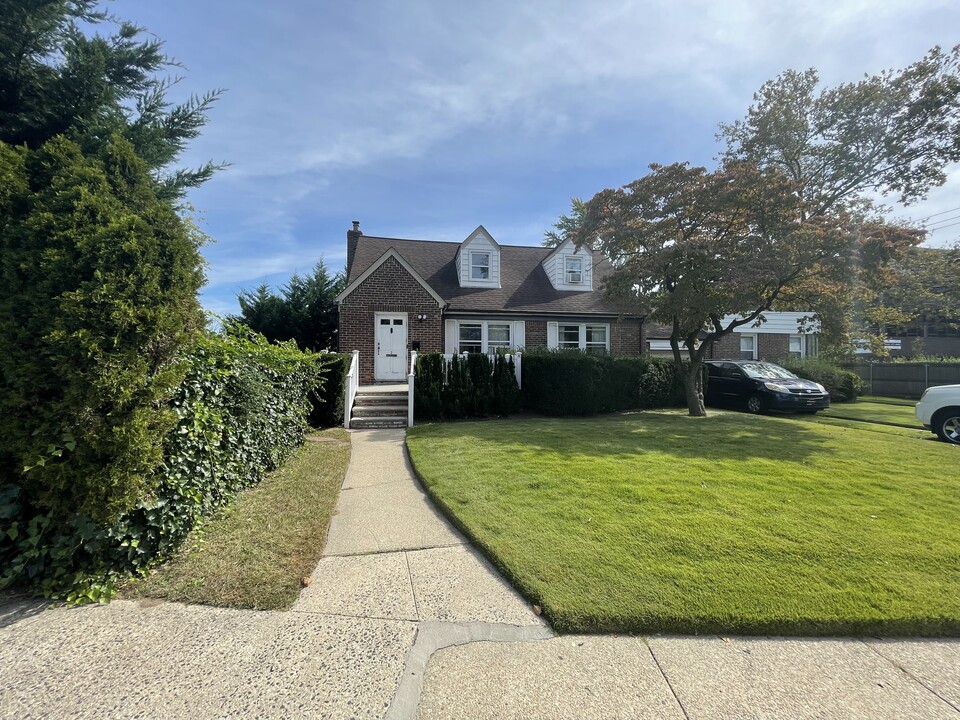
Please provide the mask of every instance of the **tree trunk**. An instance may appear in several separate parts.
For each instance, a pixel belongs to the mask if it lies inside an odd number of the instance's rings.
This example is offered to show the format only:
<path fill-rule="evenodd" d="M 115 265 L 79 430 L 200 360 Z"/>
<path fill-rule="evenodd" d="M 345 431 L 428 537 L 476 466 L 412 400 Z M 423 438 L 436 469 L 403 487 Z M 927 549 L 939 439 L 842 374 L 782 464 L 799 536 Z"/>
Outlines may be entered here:
<path fill-rule="evenodd" d="M 689 416 L 694 417 L 706 417 L 706 412 L 704 403 L 702 373 L 703 362 L 693 360 L 687 367 L 687 372 L 684 376 L 684 383 Z"/>

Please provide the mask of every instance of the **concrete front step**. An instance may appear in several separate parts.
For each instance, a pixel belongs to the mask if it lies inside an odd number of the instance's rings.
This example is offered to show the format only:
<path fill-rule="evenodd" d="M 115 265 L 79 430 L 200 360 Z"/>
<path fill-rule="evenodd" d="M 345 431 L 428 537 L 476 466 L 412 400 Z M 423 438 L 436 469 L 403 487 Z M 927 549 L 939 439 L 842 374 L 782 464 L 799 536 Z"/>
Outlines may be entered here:
<path fill-rule="evenodd" d="M 399 405 L 406 406 L 408 399 L 408 394 L 385 394 L 381 393 L 361 394 L 358 393 L 355 398 L 354 406 L 372 406 Z"/>
<path fill-rule="evenodd" d="M 350 425 L 350 429 L 374 429 L 397 428 L 404 428 L 408 425 L 406 416 L 402 417 L 357 417 L 355 416 L 351 418 Z"/>
<path fill-rule="evenodd" d="M 396 404 L 390 405 L 355 405 L 352 417 L 392 416 L 406 418 L 407 416 L 407 406 L 405 402 L 403 405 Z"/>

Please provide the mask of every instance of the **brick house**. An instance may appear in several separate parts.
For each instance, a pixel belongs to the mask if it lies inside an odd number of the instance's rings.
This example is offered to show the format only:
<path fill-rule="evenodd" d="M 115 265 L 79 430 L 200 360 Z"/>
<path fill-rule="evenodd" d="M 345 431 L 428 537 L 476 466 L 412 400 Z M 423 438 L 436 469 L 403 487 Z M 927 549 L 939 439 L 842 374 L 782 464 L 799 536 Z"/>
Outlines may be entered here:
<path fill-rule="evenodd" d="M 642 319 L 622 312 L 603 297 L 598 284 L 612 268 L 599 253 L 567 243 L 555 248 L 501 245 L 481 226 L 460 243 L 363 236 L 356 221 L 347 233 L 347 281 L 339 297 L 339 347 L 342 352 L 359 351 L 361 383 L 405 381 L 410 351 L 458 353 L 539 347 L 571 348 L 622 355 L 639 355 L 642 350 Z"/>
<path fill-rule="evenodd" d="M 755 328 L 752 324 L 741 326 L 715 343 L 708 349 L 707 358 L 752 359 L 776 362 L 788 357 L 800 358 L 815 356 L 818 352 L 819 323 L 811 320 L 811 312 L 768 312 L 764 314 L 766 321 Z M 673 356 L 669 343 L 670 331 L 668 327 L 653 323 L 646 323 L 643 352 L 656 356 Z M 736 318 L 726 316 L 722 321 L 724 325 Z"/>
<path fill-rule="evenodd" d="M 339 347 L 342 352 L 359 351 L 360 383 L 403 382 L 407 376 L 410 351 L 456 353 L 544 347 L 628 355 L 670 355 L 669 330 L 652 323 L 645 329 L 642 318 L 622 311 L 603 296 L 600 284 L 613 268 L 602 255 L 568 242 L 556 247 L 500 245 L 481 225 L 460 243 L 364 236 L 356 221 L 347 233 L 347 285 L 337 298 L 339 309 Z M 803 356 L 816 354 L 816 334 L 801 333 L 797 323 L 810 313 L 766 313 L 767 322 L 756 329 L 746 325 L 720 341 L 707 356 L 777 360 L 790 355 Z"/>

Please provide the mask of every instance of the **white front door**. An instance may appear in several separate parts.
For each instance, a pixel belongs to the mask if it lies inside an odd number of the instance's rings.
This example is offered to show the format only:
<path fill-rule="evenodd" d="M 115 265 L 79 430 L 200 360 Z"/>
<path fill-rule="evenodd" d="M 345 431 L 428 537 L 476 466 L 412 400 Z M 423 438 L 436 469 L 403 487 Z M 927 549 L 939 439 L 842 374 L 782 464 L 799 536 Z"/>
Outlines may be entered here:
<path fill-rule="evenodd" d="M 376 350 L 375 363 L 375 380 L 380 381 L 402 381 L 406 379 L 407 345 L 407 318 L 405 314 L 376 314 L 375 319 Z"/>

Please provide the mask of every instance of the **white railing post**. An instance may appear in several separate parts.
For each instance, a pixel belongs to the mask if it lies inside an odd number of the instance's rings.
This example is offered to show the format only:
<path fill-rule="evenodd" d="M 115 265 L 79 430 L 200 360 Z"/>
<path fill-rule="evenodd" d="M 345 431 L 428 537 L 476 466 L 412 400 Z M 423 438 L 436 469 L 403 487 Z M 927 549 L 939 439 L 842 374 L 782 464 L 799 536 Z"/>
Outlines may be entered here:
<path fill-rule="evenodd" d="M 417 355 L 417 351 L 411 351 L 411 359 L 408 377 L 408 427 L 414 426 L 414 400 L 415 378 L 415 370 Z"/>
<path fill-rule="evenodd" d="M 344 428 L 349 429 L 352 413 L 352 409 L 359 383 L 359 350 L 353 350 L 350 368 L 347 375 L 345 386 L 344 409 Z"/>
<path fill-rule="evenodd" d="M 515 373 L 518 388 L 522 387 L 521 382 L 522 375 L 521 366 L 521 359 L 522 353 L 517 351 L 514 355 Z"/>

